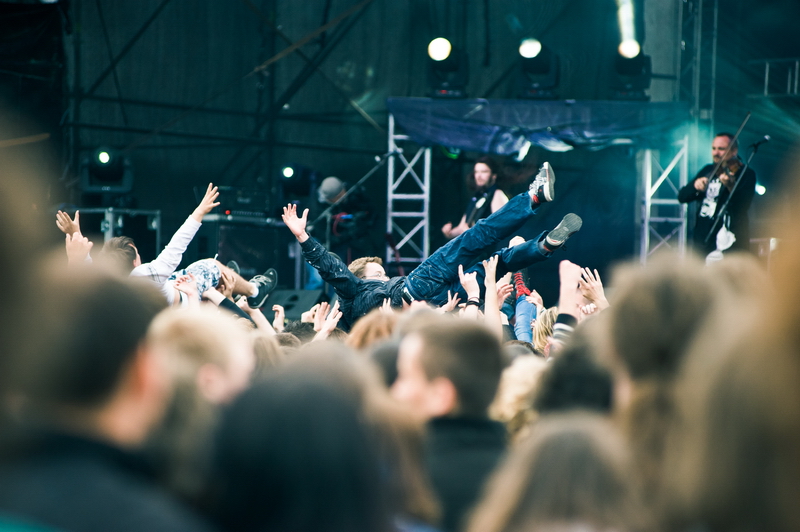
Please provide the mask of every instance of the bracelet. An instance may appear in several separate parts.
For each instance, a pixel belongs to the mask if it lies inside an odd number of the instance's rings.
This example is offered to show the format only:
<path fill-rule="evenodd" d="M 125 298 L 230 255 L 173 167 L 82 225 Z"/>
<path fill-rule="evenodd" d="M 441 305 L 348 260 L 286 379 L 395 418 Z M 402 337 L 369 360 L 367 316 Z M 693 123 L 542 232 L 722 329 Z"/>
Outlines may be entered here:
<path fill-rule="evenodd" d="M 477 300 L 473 299 L 469 299 L 466 303 L 467 306 L 472 305 L 479 307 L 481 306 L 481 303 L 479 299 Z"/>

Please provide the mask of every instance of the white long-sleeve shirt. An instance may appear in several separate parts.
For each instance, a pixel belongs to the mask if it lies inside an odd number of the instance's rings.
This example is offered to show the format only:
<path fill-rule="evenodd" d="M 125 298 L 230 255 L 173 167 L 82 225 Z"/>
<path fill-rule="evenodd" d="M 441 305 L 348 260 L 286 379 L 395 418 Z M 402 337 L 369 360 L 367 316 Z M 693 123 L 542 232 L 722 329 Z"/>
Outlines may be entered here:
<path fill-rule="evenodd" d="M 156 284 L 165 296 L 171 306 L 175 301 L 175 288 L 165 283 L 175 271 L 181 262 L 183 254 L 202 224 L 190 216 L 176 232 L 162 252 L 151 262 L 140 265 L 131 271 L 130 276 L 135 277 L 144 277 Z"/>

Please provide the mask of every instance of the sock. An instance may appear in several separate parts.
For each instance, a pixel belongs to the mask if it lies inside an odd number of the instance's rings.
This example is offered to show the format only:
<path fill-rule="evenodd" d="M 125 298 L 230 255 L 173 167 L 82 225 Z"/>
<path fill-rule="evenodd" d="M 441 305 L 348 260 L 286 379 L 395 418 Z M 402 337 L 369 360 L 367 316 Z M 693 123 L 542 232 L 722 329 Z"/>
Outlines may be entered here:
<path fill-rule="evenodd" d="M 531 291 L 527 287 L 524 282 L 523 276 L 521 272 L 515 272 L 513 275 L 514 283 L 516 290 L 517 299 L 518 298 L 523 295 L 530 295 Z"/>
<path fill-rule="evenodd" d="M 251 288 L 251 292 L 248 297 L 254 297 L 254 296 L 258 295 L 259 289 L 258 285 L 254 284 L 256 283 L 249 282 L 248 284 L 249 284 Z"/>
<path fill-rule="evenodd" d="M 539 190 L 535 191 L 531 189 L 528 192 L 531 198 L 533 206 L 539 205 L 541 203 L 538 197 L 538 191 Z"/>

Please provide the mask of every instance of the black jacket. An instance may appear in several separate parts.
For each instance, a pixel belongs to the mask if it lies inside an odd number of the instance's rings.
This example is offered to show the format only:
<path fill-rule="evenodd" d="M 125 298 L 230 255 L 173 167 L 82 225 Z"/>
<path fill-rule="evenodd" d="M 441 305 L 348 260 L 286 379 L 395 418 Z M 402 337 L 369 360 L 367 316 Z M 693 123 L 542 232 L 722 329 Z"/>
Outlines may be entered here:
<path fill-rule="evenodd" d="M 388 281 L 370 280 L 360 279 L 351 273 L 343 262 L 335 256 L 327 251 L 324 246 L 311 236 L 307 241 L 301 243 L 301 247 L 305 260 L 317 269 L 323 279 L 333 287 L 339 298 L 341 311 L 343 315 L 339 325 L 345 330 L 349 330 L 357 319 L 383 304 L 384 299 L 389 298 L 393 307 L 402 307 L 402 292 L 406 277 L 394 277 Z"/>
<path fill-rule="evenodd" d="M 148 467 L 137 456 L 101 442 L 64 434 L 46 433 L 29 440 L 21 452 L 6 456 L 0 467 L 0 513 L 7 517 L 42 524 L 56 529 L 74 532 L 134 532 L 145 531 L 202 532 L 212 530 L 209 526 L 155 485 L 150 478 Z"/>
<path fill-rule="evenodd" d="M 736 235 L 736 241 L 731 250 L 749 250 L 749 244 L 750 236 L 748 211 L 755 193 L 756 173 L 749 167 L 744 175 L 739 177 L 741 181 L 736 188 L 735 193 L 728 206 L 727 212 L 730 216 L 730 230 Z M 719 182 L 718 177 L 709 179 L 709 188 L 716 182 L 719 187 L 719 194 L 716 199 L 716 205 L 713 216 L 707 216 L 699 206 L 696 214 L 693 238 L 694 244 L 697 250 L 706 254 L 716 249 L 716 234 L 721 226 L 721 222 L 707 242 L 705 240 L 722 206 L 727 200 L 730 195 L 729 190 Z M 678 194 L 678 199 L 680 203 L 698 202 L 702 203 L 706 197 L 706 192 L 695 190 L 694 183 L 699 178 L 709 176 L 713 171 L 715 165 L 709 164 L 702 168 L 694 178 L 685 186 L 681 188 Z"/>
<path fill-rule="evenodd" d="M 428 424 L 425 455 L 426 465 L 434 490 L 438 497 L 442 508 L 442 531 L 453 532 L 463 529 L 464 520 L 479 499 L 486 481 L 499 463 L 506 450 L 506 430 L 502 424 L 488 419 L 468 418 L 451 418 L 444 417 L 432 419 Z"/>

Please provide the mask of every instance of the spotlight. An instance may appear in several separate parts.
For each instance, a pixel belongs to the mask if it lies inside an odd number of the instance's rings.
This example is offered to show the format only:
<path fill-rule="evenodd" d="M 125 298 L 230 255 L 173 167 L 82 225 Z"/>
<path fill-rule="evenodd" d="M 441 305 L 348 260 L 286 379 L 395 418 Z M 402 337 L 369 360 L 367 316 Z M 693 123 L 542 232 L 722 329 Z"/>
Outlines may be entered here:
<path fill-rule="evenodd" d="M 519 53 L 522 57 L 527 59 L 531 59 L 535 57 L 541 52 L 542 48 L 541 42 L 536 39 L 532 38 L 527 38 L 522 41 L 519 47 Z"/>
<path fill-rule="evenodd" d="M 518 78 L 518 97 L 528 99 L 557 99 L 554 89 L 558 86 L 559 78 L 559 63 L 558 58 L 550 49 L 534 39 L 525 39 L 520 45 L 519 49 L 520 57 L 520 62 Z"/>
<path fill-rule="evenodd" d="M 756 184 L 755 190 L 757 194 L 763 196 L 766 192 L 766 187 L 760 184 Z"/>
<path fill-rule="evenodd" d="M 467 53 L 458 46 L 453 46 L 446 38 L 436 38 L 429 43 L 428 50 L 428 80 L 432 91 L 430 96 L 438 98 L 461 98 L 466 97 L 465 88 L 468 82 L 469 73 Z"/>
<path fill-rule="evenodd" d="M 442 61 L 448 58 L 452 50 L 452 44 L 445 38 L 439 37 L 441 38 L 436 38 L 431 41 L 428 46 L 428 56 L 435 61 Z"/>
<path fill-rule="evenodd" d="M 280 170 L 283 177 L 281 180 L 281 186 L 284 192 L 287 193 L 305 197 L 311 194 L 312 188 L 316 188 L 318 173 L 307 167 L 297 164 L 290 164 L 285 166 Z"/>
<path fill-rule="evenodd" d="M 126 193 L 131 191 L 133 179 L 132 166 L 128 157 L 121 155 L 109 148 L 97 148 L 90 157 L 81 158 L 80 178 L 82 191 L 90 193 Z"/>
<path fill-rule="evenodd" d="M 646 101 L 650 98 L 644 91 L 650 87 L 652 72 L 651 58 L 640 51 L 636 56 L 629 58 L 618 53 L 614 61 L 614 71 L 611 84 L 611 99 L 618 100 L 631 100 Z"/>
<path fill-rule="evenodd" d="M 638 42 L 634 39 L 628 39 L 621 42 L 618 48 L 618 51 L 621 56 L 630 60 L 640 54 L 641 48 Z"/>

